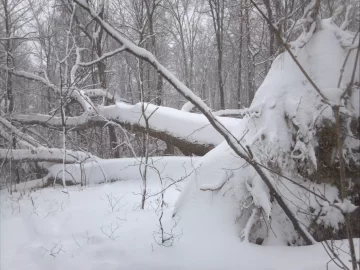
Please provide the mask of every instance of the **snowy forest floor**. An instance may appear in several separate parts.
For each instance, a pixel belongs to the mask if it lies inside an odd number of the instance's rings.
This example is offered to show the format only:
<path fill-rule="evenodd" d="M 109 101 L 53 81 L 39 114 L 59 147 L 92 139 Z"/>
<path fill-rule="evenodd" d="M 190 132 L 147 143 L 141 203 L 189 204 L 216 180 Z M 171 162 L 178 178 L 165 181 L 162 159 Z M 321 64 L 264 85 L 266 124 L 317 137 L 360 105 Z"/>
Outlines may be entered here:
<path fill-rule="evenodd" d="M 142 184 L 137 174 L 133 178 L 112 183 L 95 185 L 87 187 L 73 186 L 68 188 L 68 193 L 64 193 L 61 187 L 50 187 L 22 194 L 15 192 L 11 197 L 6 190 L 1 190 L 1 215 L 0 230 L 1 234 L 0 259 L 0 270 L 15 269 L 19 270 L 94 269 L 137 269 L 265 269 L 300 269 L 305 270 L 326 269 L 329 258 L 321 244 L 303 247 L 261 246 L 242 242 L 224 227 L 219 226 L 221 222 L 210 219 L 213 206 L 209 201 L 208 213 L 202 214 L 187 227 L 183 227 L 180 217 L 171 219 L 174 204 L 184 186 L 185 181 L 166 189 L 163 222 L 166 233 L 172 231 L 175 240 L 169 248 L 159 245 L 159 220 L 160 212 L 158 195 L 147 199 L 145 210 L 140 209 L 141 198 L 140 193 Z M 149 194 L 154 194 L 161 189 L 159 180 L 154 173 L 148 180 Z M 172 175 L 184 176 L 183 159 L 179 159 L 177 167 L 172 159 Z M 329 263 L 329 269 L 337 269 L 334 263 Z M 183 168 L 175 171 L 174 167 Z M 112 166 L 117 166 L 113 160 Z M 167 240 L 166 245 L 172 243 Z"/>

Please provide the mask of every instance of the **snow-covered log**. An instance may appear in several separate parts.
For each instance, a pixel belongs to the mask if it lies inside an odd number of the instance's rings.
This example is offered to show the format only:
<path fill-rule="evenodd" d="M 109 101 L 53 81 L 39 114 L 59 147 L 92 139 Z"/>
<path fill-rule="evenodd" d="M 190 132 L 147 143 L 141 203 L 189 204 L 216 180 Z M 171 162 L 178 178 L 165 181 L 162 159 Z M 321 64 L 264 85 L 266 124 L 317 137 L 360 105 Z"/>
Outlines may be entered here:
<path fill-rule="evenodd" d="M 215 129 L 203 115 L 190 113 L 181 111 L 171 108 L 146 104 L 146 109 L 145 113 L 149 117 L 149 134 L 154 137 L 158 138 L 197 155 L 203 155 L 222 142 L 223 138 Z M 121 125 L 132 131 L 145 132 L 145 122 L 142 116 L 141 107 L 140 103 L 132 105 L 121 102 L 117 102 L 115 105 L 105 106 L 96 108 L 97 112 L 88 113 L 88 112 L 76 117 L 66 117 L 66 123 L 67 129 L 75 130 L 88 128 L 92 126 L 102 126 L 109 122 Z M 62 128 L 62 122 L 60 117 L 38 114 L 33 115 L 14 115 L 12 119 L 23 124 L 31 125 L 35 124 L 55 128 Z M 224 118 L 219 117 L 218 120 L 229 130 L 233 130 L 239 123 L 240 119 Z"/>
<path fill-rule="evenodd" d="M 66 155 L 64 157 L 64 152 L 62 149 L 54 148 L 49 148 L 45 147 L 32 137 L 28 134 L 22 132 L 18 129 L 11 123 L 4 118 L 0 116 L 0 136 L 7 140 L 12 147 L 5 149 L 0 149 L 0 164 L 4 161 L 10 160 L 15 161 L 25 161 L 36 162 L 43 161 L 57 163 L 75 163 L 87 161 L 87 160 L 97 158 L 90 154 L 84 152 L 78 151 L 66 151 Z M 14 141 L 16 144 L 16 149 L 12 149 Z"/>
<path fill-rule="evenodd" d="M 62 149 L 54 148 L 50 148 L 40 147 L 42 148 L 22 149 L 0 149 L 0 164 L 5 158 L 6 160 L 10 159 L 13 161 L 23 161 L 38 162 L 43 161 L 55 163 L 62 163 L 64 158 L 64 152 Z M 65 163 L 78 163 L 94 159 L 95 157 L 90 154 L 83 152 L 67 150 L 65 158 Z"/>
<path fill-rule="evenodd" d="M 41 145 L 40 143 L 30 136 L 29 135 L 22 132 L 12 125 L 9 121 L 2 117 L 0 117 L 0 136 L 2 137 L 9 142 L 13 143 L 13 138 L 17 139 L 15 140 L 19 147 L 29 148 L 36 147 L 40 147 Z"/>

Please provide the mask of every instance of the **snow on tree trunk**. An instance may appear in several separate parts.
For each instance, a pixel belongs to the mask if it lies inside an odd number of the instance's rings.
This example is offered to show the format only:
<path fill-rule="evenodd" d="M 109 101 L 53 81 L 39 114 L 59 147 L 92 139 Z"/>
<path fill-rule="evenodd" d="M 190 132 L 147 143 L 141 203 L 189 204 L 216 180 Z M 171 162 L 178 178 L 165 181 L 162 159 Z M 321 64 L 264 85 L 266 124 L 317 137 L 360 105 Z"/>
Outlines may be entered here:
<path fill-rule="evenodd" d="M 198 155 L 203 155 L 222 142 L 223 138 L 202 114 L 194 114 L 167 107 L 149 104 L 145 104 L 146 108 L 145 115 L 150 116 L 149 123 L 149 134 L 154 137 L 161 139 L 191 153 Z M 123 102 L 116 102 L 115 105 L 104 106 L 97 108 L 97 113 L 86 112 L 79 116 L 71 117 L 66 117 L 66 127 L 73 130 L 84 129 L 93 126 L 103 126 L 109 122 L 121 125 L 133 131 L 145 132 L 145 122 L 142 116 L 141 109 L 141 103 L 133 105 L 127 104 Z M 60 117 L 40 114 L 34 114 L 32 115 L 13 115 L 11 120 L 28 125 L 38 125 L 49 126 L 55 128 L 61 128 L 62 123 Z M 222 117 L 217 117 L 217 120 L 229 130 L 235 129 L 238 124 L 239 120 L 234 118 Z M 2 121 L 0 117 L 0 126 Z"/>

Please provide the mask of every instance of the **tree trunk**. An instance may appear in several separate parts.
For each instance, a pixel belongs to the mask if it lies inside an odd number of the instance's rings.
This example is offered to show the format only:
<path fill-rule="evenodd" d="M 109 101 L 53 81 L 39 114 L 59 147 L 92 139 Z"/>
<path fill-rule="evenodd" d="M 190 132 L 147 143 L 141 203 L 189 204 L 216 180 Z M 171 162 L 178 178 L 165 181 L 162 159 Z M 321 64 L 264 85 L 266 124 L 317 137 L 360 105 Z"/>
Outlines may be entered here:
<path fill-rule="evenodd" d="M 238 65 L 238 70 L 237 79 L 238 83 L 237 88 L 237 108 L 241 108 L 241 102 L 242 82 L 242 60 L 243 40 L 243 28 L 242 24 L 243 20 L 242 5 L 242 1 L 240 1 L 239 13 L 240 18 L 239 29 L 239 46 Z"/>
<path fill-rule="evenodd" d="M 217 54 L 218 52 L 217 59 L 217 66 L 218 82 L 220 101 L 220 108 L 221 110 L 225 109 L 225 103 L 224 86 L 222 74 L 223 51 L 223 32 L 224 10 L 224 0 L 209 0 L 210 9 L 212 17 L 216 38 Z"/>
<path fill-rule="evenodd" d="M 116 148 L 117 144 L 118 145 L 117 141 L 116 131 L 113 125 L 108 125 L 107 129 L 108 129 L 110 145 L 111 156 L 114 158 L 119 158 L 120 156 L 119 148 Z M 97 62 L 99 81 L 102 89 L 107 89 L 106 70 L 106 64 L 102 61 Z M 101 27 L 97 38 L 95 39 L 94 40 L 97 57 L 101 57 L 103 53 L 102 52 L 102 45 L 101 43 L 104 30 Z M 101 18 L 103 18 L 104 14 L 104 5 L 103 8 L 101 12 L 100 13 Z M 105 98 L 104 97 L 105 105 L 109 105 L 109 100 Z M 101 26 L 96 25 L 98 26 L 94 29 L 96 29 Z"/>
<path fill-rule="evenodd" d="M 269 58 L 273 57 L 273 56 L 275 52 L 275 34 L 272 27 L 269 25 L 268 24 L 269 36 Z M 264 3 L 267 11 L 267 15 L 270 21 L 274 23 L 273 18 L 273 16 L 270 1 L 268 0 L 263 0 Z M 268 71 L 271 65 L 268 61 L 266 64 L 266 72 Z"/>

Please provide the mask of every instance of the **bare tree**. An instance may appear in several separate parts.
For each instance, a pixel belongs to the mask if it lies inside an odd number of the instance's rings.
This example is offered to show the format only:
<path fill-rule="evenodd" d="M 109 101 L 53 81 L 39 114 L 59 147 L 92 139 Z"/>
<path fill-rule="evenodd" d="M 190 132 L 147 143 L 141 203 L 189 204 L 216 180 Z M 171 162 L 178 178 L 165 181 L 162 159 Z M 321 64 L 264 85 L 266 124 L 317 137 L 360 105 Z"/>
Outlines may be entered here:
<path fill-rule="evenodd" d="M 225 31 L 224 27 L 225 5 L 226 0 L 209 0 L 210 11 L 213 22 L 214 29 L 216 38 L 217 56 L 218 85 L 219 86 L 220 102 L 220 109 L 225 109 L 225 99 L 223 77 L 223 67 L 222 69 L 223 61 L 223 49 L 224 31 Z"/>

